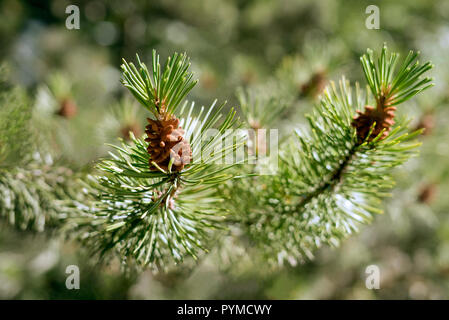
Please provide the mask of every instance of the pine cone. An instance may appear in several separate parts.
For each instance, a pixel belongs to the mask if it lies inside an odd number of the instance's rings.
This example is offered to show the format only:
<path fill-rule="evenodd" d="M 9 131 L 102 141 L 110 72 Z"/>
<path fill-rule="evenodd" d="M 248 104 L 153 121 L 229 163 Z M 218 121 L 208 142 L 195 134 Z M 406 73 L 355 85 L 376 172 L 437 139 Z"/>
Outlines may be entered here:
<path fill-rule="evenodd" d="M 368 141 L 372 141 L 376 137 L 377 137 L 384 128 L 385 130 L 379 140 L 381 140 L 388 136 L 392 126 L 395 122 L 394 120 L 396 107 L 388 106 L 375 108 L 371 106 L 366 106 L 364 112 L 357 110 L 358 116 L 355 116 L 351 126 L 356 127 L 358 139 L 360 143 L 364 141 L 367 137 L 374 122 L 376 123 L 372 133 L 371 134 L 368 139 Z"/>
<path fill-rule="evenodd" d="M 77 111 L 77 106 L 73 100 L 69 98 L 65 98 L 61 101 L 60 105 L 60 109 L 56 112 L 58 115 L 68 119 L 72 118 L 76 115 Z"/>
<path fill-rule="evenodd" d="M 418 201 L 422 203 L 431 204 L 434 200 L 437 192 L 437 188 L 436 184 L 432 183 L 428 183 L 421 188 L 419 193 L 418 196 Z"/>
<path fill-rule="evenodd" d="M 155 166 L 151 164 L 153 161 L 160 167 L 165 170 L 167 170 L 171 158 L 174 159 L 172 167 L 172 171 L 179 171 L 183 169 L 185 165 L 190 163 L 192 154 L 189 142 L 183 138 L 185 132 L 179 125 L 179 119 L 172 117 L 174 118 L 153 120 L 148 118 L 148 124 L 145 131 L 147 135 L 145 141 L 149 142 L 147 149 L 148 153 L 150 154 L 150 170 L 158 170 Z"/>

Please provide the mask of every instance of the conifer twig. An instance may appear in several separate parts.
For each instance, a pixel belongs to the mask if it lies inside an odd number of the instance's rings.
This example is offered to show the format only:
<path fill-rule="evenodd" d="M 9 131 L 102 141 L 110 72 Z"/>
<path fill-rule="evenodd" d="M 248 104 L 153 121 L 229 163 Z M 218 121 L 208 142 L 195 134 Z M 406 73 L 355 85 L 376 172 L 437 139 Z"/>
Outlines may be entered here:
<path fill-rule="evenodd" d="M 356 83 L 355 97 L 347 80 L 340 81 L 337 87 L 332 81 L 325 91 L 319 104 L 307 118 L 310 130 L 297 132 L 296 144 L 293 140 L 282 147 L 278 175 L 253 178 L 250 187 L 246 181 L 233 182 L 229 195 L 236 207 L 235 214 L 241 219 L 229 219 L 244 228 L 254 244 L 261 248 L 268 260 L 277 264 L 288 262 L 293 265 L 303 260 L 312 258 L 314 249 L 324 244 L 337 245 L 341 239 L 358 230 L 358 224 L 370 221 L 373 214 L 383 212 L 380 208 L 381 199 L 389 195 L 388 190 L 393 187 L 392 168 L 399 166 L 415 153 L 414 149 L 420 144 L 412 140 L 420 131 L 408 133 L 406 121 L 394 126 L 394 113 L 392 108 L 431 86 L 429 78 L 420 79 L 421 75 L 433 66 L 429 63 L 422 65 L 412 62 L 418 55 L 410 53 L 397 73 L 393 72 L 398 54 L 389 55 L 385 46 L 376 65 L 371 51 L 361 59 L 370 92 L 363 94 Z M 365 112 L 354 116 L 354 111 L 365 106 Z M 367 105 L 373 100 L 376 104 L 376 109 Z M 251 206 L 244 205 L 251 202 Z"/>

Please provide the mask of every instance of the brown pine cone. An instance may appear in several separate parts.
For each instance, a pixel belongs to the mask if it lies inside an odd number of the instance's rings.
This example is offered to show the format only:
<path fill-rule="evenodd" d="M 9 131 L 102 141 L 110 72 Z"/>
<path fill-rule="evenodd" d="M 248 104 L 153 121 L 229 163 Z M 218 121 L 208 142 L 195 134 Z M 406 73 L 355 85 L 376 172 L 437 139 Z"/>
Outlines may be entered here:
<path fill-rule="evenodd" d="M 419 192 L 418 197 L 418 201 L 422 203 L 424 203 L 431 204 L 434 200 L 436 196 L 437 191 L 437 187 L 436 184 L 432 183 L 425 184 L 427 185 L 422 186 Z"/>
<path fill-rule="evenodd" d="M 73 118 L 77 113 L 77 106 L 73 100 L 69 98 L 65 98 L 61 101 L 60 105 L 60 109 L 56 112 L 58 115 L 68 119 Z"/>
<path fill-rule="evenodd" d="M 395 122 L 394 120 L 396 107 L 389 106 L 385 107 L 375 108 L 371 106 L 366 106 L 364 112 L 357 110 L 358 115 L 353 118 L 352 126 L 356 128 L 357 132 L 358 139 L 360 143 L 364 141 L 367 137 L 372 126 L 374 122 L 377 122 L 371 134 L 368 139 L 368 141 L 372 141 L 376 137 L 378 136 L 383 129 L 385 129 L 380 139 L 381 140 L 387 137 L 391 129 Z"/>
<path fill-rule="evenodd" d="M 185 165 L 190 164 L 192 153 L 189 142 L 183 138 L 185 132 L 179 125 L 179 119 L 173 117 L 168 119 L 163 118 L 158 120 L 148 119 L 148 124 L 145 131 L 147 135 L 145 141 L 149 142 L 147 150 L 150 155 L 150 170 L 158 170 L 151 162 L 155 162 L 160 167 L 165 170 L 167 170 L 171 158 L 174 158 L 172 167 L 172 171 L 179 171 L 183 169 Z"/>

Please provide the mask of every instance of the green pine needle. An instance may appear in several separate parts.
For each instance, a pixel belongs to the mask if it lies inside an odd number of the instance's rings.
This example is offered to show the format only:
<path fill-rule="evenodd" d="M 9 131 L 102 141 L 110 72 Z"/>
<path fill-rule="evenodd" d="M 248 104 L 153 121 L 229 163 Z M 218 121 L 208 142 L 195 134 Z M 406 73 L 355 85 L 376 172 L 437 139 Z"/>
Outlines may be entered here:
<path fill-rule="evenodd" d="M 176 53 L 169 57 L 163 69 L 161 68 L 159 55 L 153 49 L 152 72 L 150 73 L 146 65 L 140 61 L 138 54 L 137 57 L 137 68 L 133 63 L 129 63 L 124 59 L 121 67 L 123 74 L 122 82 L 124 86 L 128 88 L 138 101 L 151 112 L 156 115 L 162 113 L 174 114 L 177 108 L 186 96 L 196 84 L 198 82 L 193 80 L 193 74 L 188 71 L 190 64 L 189 59 L 185 53 L 181 54 Z"/>
<path fill-rule="evenodd" d="M 221 165 L 215 163 L 218 154 L 203 161 L 199 161 L 202 154 L 209 154 L 211 150 L 218 151 L 221 157 L 231 153 L 243 142 L 238 140 L 229 150 L 222 147 L 222 139 L 226 137 L 226 131 L 236 125 L 235 111 L 231 110 L 223 121 L 219 122 L 224 104 L 217 107 L 215 101 L 208 110 L 201 108 L 198 116 L 193 116 L 194 103 L 189 108 L 186 101 L 179 115 L 182 119 L 181 124 L 186 133 L 185 137 L 191 144 L 193 161 L 180 172 L 160 171 L 150 171 L 149 166 L 150 157 L 146 149 L 148 144 L 143 139 L 132 136 L 131 143 L 122 142 L 122 146 L 113 146 L 116 152 L 111 153 L 111 159 L 105 159 L 98 164 L 99 175 L 90 177 L 90 181 L 86 186 L 92 201 L 78 218 L 70 220 L 71 228 L 79 231 L 79 235 L 92 251 L 104 255 L 112 250 L 118 252 L 122 260 L 131 260 L 141 266 L 148 266 L 155 270 L 165 269 L 175 263 L 180 263 L 188 256 L 195 258 L 210 248 L 216 232 L 223 227 L 223 219 L 228 213 L 218 205 L 222 200 L 217 192 L 217 186 L 234 177 L 227 171 L 236 164 Z M 201 139 L 202 134 L 215 126 L 220 134 L 208 139 Z"/>

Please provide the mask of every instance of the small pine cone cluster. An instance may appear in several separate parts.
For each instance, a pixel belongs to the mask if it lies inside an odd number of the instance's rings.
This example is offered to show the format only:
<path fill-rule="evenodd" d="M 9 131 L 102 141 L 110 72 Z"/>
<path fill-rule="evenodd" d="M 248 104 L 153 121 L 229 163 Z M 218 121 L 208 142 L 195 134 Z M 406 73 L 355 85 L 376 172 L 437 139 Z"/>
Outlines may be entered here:
<path fill-rule="evenodd" d="M 181 171 L 185 166 L 191 162 L 192 152 L 189 142 L 183 137 L 185 132 L 179 125 L 179 119 L 172 117 L 168 119 L 164 118 L 156 120 L 147 118 L 149 124 L 146 127 L 145 133 L 148 137 L 144 140 L 149 143 L 147 150 L 150 156 L 150 161 L 149 165 L 151 170 L 158 170 L 151 162 L 155 162 L 160 167 L 165 170 L 167 170 L 171 159 L 173 158 L 172 171 Z"/>
<path fill-rule="evenodd" d="M 371 106 L 366 106 L 364 112 L 357 110 L 358 115 L 353 118 L 352 126 L 356 128 L 359 143 L 365 141 L 368 137 L 368 141 L 372 141 L 375 138 L 384 130 L 379 140 L 381 140 L 387 137 L 391 129 L 395 122 L 394 120 L 396 107 L 391 106 L 381 107 L 375 108 Z M 375 121 L 376 123 L 374 128 L 369 137 L 368 136 L 371 128 Z"/>

